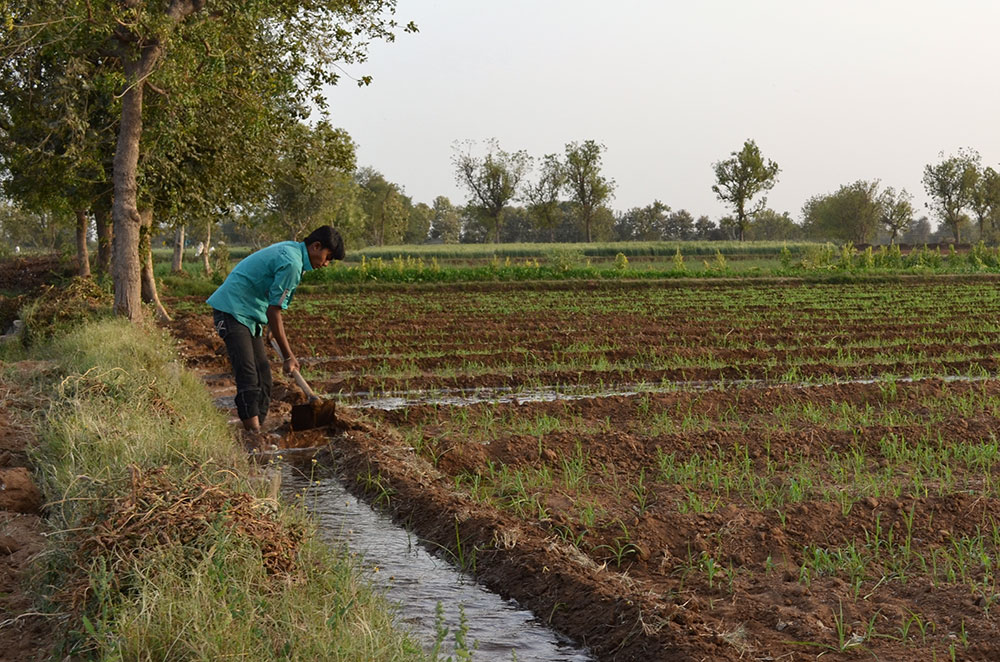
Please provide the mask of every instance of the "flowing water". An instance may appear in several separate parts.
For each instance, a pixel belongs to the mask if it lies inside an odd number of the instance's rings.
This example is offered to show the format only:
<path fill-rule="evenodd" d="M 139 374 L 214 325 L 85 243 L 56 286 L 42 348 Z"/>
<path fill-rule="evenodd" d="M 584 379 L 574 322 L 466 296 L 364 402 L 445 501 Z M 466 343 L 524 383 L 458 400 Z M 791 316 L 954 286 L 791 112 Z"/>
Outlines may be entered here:
<path fill-rule="evenodd" d="M 467 621 L 467 642 L 478 642 L 471 659 L 479 661 L 509 660 L 545 662 L 581 662 L 593 659 L 587 652 L 546 627 L 531 613 L 487 590 L 445 561 L 434 556 L 418 543 L 416 537 L 354 497 L 334 478 L 311 482 L 290 469 L 286 469 L 282 486 L 287 496 L 305 492 L 307 506 L 317 519 L 321 534 L 332 543 L 346 545 L 352 553 L 359 555 L 373 582 L 386 589 L 389 600 L 398 604 L 398 620 L 430 649 L 435 639 L 438 604 L 443 607 L 444 624 L 450 631 L 445 640 L 443 649 L 450 652 L 454 644 L 454 632 L 460 629 L 462 613 Z"/>
<path fill-rule="evenodd" d="M 347 406 L 365 409 L 393 410 L 422 405 L 466 406 L 484 403 L 491 404 L 545 402 L 565 400 L 596 399 L 610 397 L 626 397 L 648 393 L 665 393 L 681 391 L 701 391 L 737 389 L 755 389 L 787 386 L 799 388 L 814 388 L 832 385 L 895 383 L 917 383 L 931 379 L 949 382 L 979 382 L 993 379 L 988 376 L 973 376 L 954 375 L 924 378 L 902 377 L 881 377 L 846 379 L 835 379 L 812 382 L 796 382 L 750 379 L 718 381 L 676 381 L 653 384 L 624 384 L 609 388 L 602 388 L 592 385 L 570 386 L 546 386 L 534 388 L 488 387 L 390 392 L 376 394 L 368 392 L 342 393 L 332 397 Z"/>

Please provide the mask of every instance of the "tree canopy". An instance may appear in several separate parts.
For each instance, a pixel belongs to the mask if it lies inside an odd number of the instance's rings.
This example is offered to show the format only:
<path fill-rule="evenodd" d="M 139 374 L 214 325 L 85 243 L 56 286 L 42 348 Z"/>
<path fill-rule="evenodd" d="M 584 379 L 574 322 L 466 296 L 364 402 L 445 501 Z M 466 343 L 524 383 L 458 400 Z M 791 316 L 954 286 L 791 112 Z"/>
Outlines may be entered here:
<path fill-rule="evenodd" d="M 455 153 L 453 159 L 457 182 L 470 192 L 469 209 L 480 214 L 495 242 L 499 242 L 502 230 L 504 208 L 521 194 L 522 182 L 530 169 L 532 160 L 526 151 L 507 152 L 501 149 L 496 138 L 486 141 L 485 154 L 480 156 L 474 155 L 475 141 L 465 141 L 454 145 Z"/>
<path fill-rule="evenodd" d="M 961 241 L 961 226 L 966 217 L 965 211 L 971 205 L 979 177 L 980 155 L 972 150 L 960 150 L 958 154 L 946 157 L 941 153 L 942 161 L 936 164 L 929 164 L 925 166 L 922 182 L 926 192 L 932 201 L 928 205 L 946 227 L 951 229 L 956 244 Z"/>
<path fill-rule="evenodd" d="M 139 169 L 148 143 L 142 140 L 144 129 L 158 126 L 182 129 L 196 125 L 199 110 L 282 108 L 304 116 L 310 103 L 322 106 L 321 88 L 338 80 L 337 64 L 363 61 L 372 39 L 393 39 L 395 0 L 278 0 L 262 3 L 233 3 L 223 0 L 7 0 L 1 7 L 3 38 L 0 42 L 0 89 L 27 89 L 56 80 L 62 95 L 84 97 L 91 89 L 109 91 L 114 101 L 108 115 L 117 126 L 112 175 L 113 191 L 115 310 L 133 319 L 140 315 L 138 261 L 140 187 L 153 177 L 166 175 L 174 161 L 150 159 L 142 174 Z M 269 132 L 274 114 L 245 112 L 237 127 L 215 126 L 215 135 L 251 143 L 258 131 Z M 175 154 L 191 143 L 193 132 L 164 129 L 151 144 L 157 154 Z M 199 168 L 182 168 L 166 178 L 191 191 L 184 183 Z M 12 121 L 16 108 L 0 96 L 0 117 Z M 82 127 L 100 127 L 93 115 L 73 113 Z M 201 144 L 189 152 L 198 159 L 211 151 Z M 146 91 L 156 96 L 146 104 Z"/>
<path fill-rule="evenodd" d="M 712 187 L 719 200 L 731 206 L 736 214 L 733 219 L 739 240 L 743 242 L 751 218 L 766 207 L 766 197 L 761 198 L 755 203 L 751 202 L 758 195 L 771 189 L 777 181 L 777 176 L 780 170 L 777 163 L 763 158 L 757 144 L 752 140 L 746 140 L 740 152 L 731 152 L 731 158 L 717 162 L 713 166 L 717 182 Z"/>
<path fill-rule="evenodd" d="M 570 193 L 570 199 L 576 204 L 587 242 L 593 241 L 593 226 L 595 217 L 602 205 L 612 198 L 615 186 L 614 180 L 604 177 L 601 171 L 602 154 L 607 148 L 592 140 L 587 140 L 582 143 L 570 142 L 565 147 L 565 157 L 564 168 L 567 187 Z"/>

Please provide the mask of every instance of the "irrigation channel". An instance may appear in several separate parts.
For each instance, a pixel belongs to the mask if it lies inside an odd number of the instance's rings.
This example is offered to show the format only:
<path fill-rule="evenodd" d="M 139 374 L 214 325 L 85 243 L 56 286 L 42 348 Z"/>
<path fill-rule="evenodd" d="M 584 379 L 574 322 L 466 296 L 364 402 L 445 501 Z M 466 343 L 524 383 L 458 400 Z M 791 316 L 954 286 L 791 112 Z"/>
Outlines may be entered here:
<path fill-rule="evenodd" d="M 445 561 L 434 556 L 421 546 L 413 535 L 350 494 L 336 478 L 312 481 L 286 465 L 282 482 L 286 497 L 304 493 L 307 507 L 316 518 L 321 534 L 331 542 L 345 545 L 351 553 L 359 555 L 375 584 L 384 587 L 390 600 L 398 604 L 400 621 L 430 649 L 436 637 L 438 605 L 443 608 L 443 625 L 450 630 L 443 643 L 441 653 L 444 659 L 454 651 L 454 631 L 460 630 L 463 613 L 467 623 L 466 640 L 471 647 L 475 641 L 474 660 L 508 660 L 546 662 L 581 662 L 593 660 L 587 652 L 546 627 L 531 613 L 489 591 Z"/>
<path fill-rule="evenodd" d="M 756 389 L 786 386 L 805 388 L 834 385 L 873 384 L 888 381 L 885 377 L 851 379 L 835 379 L 812 382 L 785 382 L 769 380 L 677 381 L 661 384 L 626 384 L 604 389 L 590 385 L 580 386 L 547 386 L 534 388 L 510 387 L 487 387 L 389 392 L 376 394 L 368 392 L 342 393 L 330 396 L 340 404 L 361 409 L 393 410 L 422 405 L 443 406 L 470 406 L 478 404 L 492 404 L 546 402 L 595 398 L 626 397 L 650 393 L 663 393 L 683 391 L 706 391 L 732 389 Z M 952 375 L 926 378 L 949 382 L 981 382 L 992 378 L 987 376 L 970 376 Z M 894 383 L 919 383 L 925 378 L 905 377 L 893 377 Z"/>

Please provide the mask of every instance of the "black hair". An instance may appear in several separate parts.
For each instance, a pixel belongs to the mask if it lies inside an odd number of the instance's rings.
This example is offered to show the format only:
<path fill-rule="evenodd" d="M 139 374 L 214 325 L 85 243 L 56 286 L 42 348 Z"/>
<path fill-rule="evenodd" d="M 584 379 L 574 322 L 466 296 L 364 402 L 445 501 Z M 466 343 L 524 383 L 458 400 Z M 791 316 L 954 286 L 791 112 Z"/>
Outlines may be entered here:
<path fill-rule="evenodd" d="M 315 242 L 319 242 L 324 247 L 332 252 L 332 259 L 339 260 L 343 260 L 345 256 L 345 250 L 343 241 L 340 234 L 331 226 L 325 225 L 317 228 L 304 239 L 304 243 L 308 246 Z"/>

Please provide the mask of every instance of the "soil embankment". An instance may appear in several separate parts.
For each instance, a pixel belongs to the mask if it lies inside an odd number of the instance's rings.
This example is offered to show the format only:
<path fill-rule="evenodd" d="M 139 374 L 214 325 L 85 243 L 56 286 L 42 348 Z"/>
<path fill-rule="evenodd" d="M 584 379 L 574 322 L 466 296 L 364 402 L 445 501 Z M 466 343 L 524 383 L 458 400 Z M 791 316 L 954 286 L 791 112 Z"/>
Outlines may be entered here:
<path fill-rule="evenodd" d="M 51 652 L 53 629 L 51 617 L 36 613 L 37 594 L 29 589 L 29 576 L 33 560 L 44 547 L 44 523 L 41 517 L 42 496 L 33 482 L 26 452 L 28 447 L 35 442 L 31 428 L 21 421 L 30 413 L 22 408 L 31 407 L 15 380 L 2 379 L 0 383 L 0 488 L 0 615 L 0 661 L 25 662 L 48 659 Z M 27 364 L 19 368 L 26 374 L 39 366 Z"/>
<path fill-rule="evenodd" d="M 42 518 L 42 496 L 34 482 L 27 451 L 36 441 L 29 420 L 40 406 L 22 386 L 32 374 L 45 369 L 45 365 L 35 362 L 5 364 L 0 360 L 0 366 L 8 377 L 0 377 L 0 616 L 0 662 L 11 661 L 27 662 L 48 659 L 52 650 L 54 629 L 51 616 L 37 613 L 37 593 L 29 588 L 32 562 L 43 549 L 45 524 Z M 0 335 L 8 330 L 24 306 L 48 285 L 70 275 L 70 271 L 57 254 L 0 261 Z M 19 342 L 16 338 L 4 342 Z"/>

